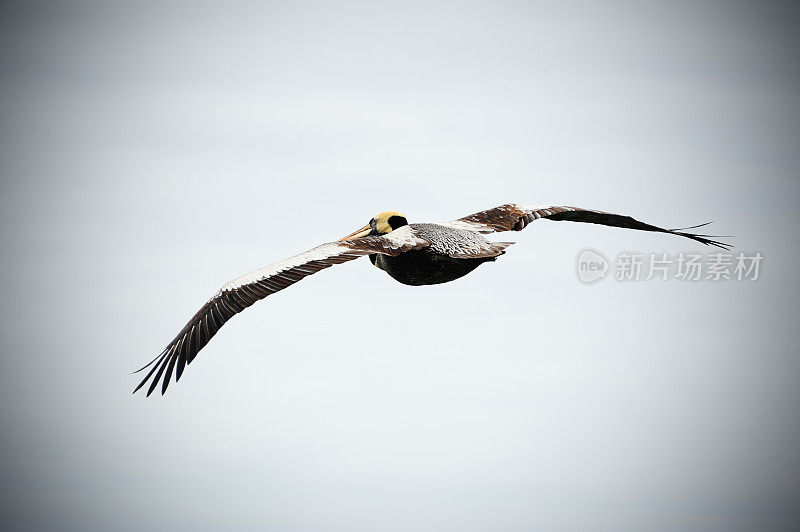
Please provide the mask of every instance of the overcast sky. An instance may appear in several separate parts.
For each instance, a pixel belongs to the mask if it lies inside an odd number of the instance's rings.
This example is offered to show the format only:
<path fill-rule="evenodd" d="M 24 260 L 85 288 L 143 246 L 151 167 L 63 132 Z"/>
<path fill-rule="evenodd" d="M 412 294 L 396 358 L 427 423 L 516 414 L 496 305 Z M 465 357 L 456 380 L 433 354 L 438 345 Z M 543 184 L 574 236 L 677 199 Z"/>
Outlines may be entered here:
<path fill-rule="evenodd" d="M 0 289 L 4 297 L 0 381 L 0 528 L 11 530 L 565 530 L 796 530 L 800 521 L 800 352 L 798 348 L 800 149 L 798 11 L 770 2 L 555 3 L 509 2 L 57 3 L 3 2 L 0 11 Z M 329 269 L 259 303 L 227 324 L 164 397 L 133 396 L 134 370 L 156 355 L 215 290 L 231 278 L 350 233 L 381 210 L 402 210 L 412 222 L 448 220 L 507 202 L 574 205 L 628 214 L 667 228 L 714 221 L 711 232 L 732 236 L 737 251 L 764 255 L 759 281 L 601 281 L 587 286 L 576 279 L 576 256 L 591 247 L 612 260 L 620 253 L 710 252 L 708 248 L 678 237 L 581 224 L 537 222 L 521 233 L 494 235 L 517 243 L 502 258 L 453 283 L 425 288 L 399 285 L 364 259 Z"/>

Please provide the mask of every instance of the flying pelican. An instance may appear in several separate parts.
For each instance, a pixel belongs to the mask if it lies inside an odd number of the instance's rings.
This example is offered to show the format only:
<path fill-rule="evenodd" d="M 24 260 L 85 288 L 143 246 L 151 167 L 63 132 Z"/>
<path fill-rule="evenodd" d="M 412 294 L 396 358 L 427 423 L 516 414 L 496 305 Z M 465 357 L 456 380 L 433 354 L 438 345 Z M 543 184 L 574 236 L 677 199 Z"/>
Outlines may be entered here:
<path fill-rule="evenodd" d="M 580 222 L 648 231 L 674 234 L 727 250 L 731 245 L 710 239 L 719 237 L 684 232 L 707 224 L 680 229 L 665 229 L 641 222 L 631 217 L 599 211 L 566 206 L 535 207 L 507 204 L 444 223 L 408 223 L 406 216 L 396 211 L 383 212 L 370 219 L 367 225 L 337 241 L 323 244 L 306 252 L 239 277 L 225 284 L 193 317 L 155 359 L 137 371 L 150 370 L 133 392 L 139 391 L 149 380 L 148 397 L 161 380 L 162 394 L 166 391 L 174 369 L 177 383 L 187 365 L 228 320 L 254 303 L 323 269 L 367 255 L 373 264 L 401 283 L 414 286 L 444 283 L 464 276 L 485 262 L 496 260 L 512 242 L 489 242 L 481 234 L 513 230 L 520 231 L 537 219 Z"/>

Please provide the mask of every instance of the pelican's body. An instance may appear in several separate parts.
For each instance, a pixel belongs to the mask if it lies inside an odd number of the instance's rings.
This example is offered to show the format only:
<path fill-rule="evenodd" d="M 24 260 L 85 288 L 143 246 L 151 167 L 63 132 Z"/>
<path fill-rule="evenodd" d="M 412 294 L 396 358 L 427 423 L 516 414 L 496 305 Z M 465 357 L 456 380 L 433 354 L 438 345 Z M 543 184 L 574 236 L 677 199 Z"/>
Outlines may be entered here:
<path fill-rule="evenodd" d="M 478 233 L 437 224 L 409 224 L 416 234 L 430 242 L 430 246 L 393 256 L 382 254 L 370 254 L 370 259 L 373 264 L 383 270 L 400 283 L 414 286 L 446 283 L 462 277 L 488 261 L 494 261 L 496 257 L 504 253 L 503 249 L 511 243 L 491 243 Z M 457 251 L 469 246 L 485 247 L 492 251 L 485 256 L 458 258 Z"/>
<path fill-rule="evenodd" d="M 485 262 L 494 261 L 512 243 L 488 241 L 482 234 L 512 230 L 519 231 L 537 219 L 581 222 L 680 235 L 705 244 L 727 249 L 727 244 L 709 239 L 707 235 L 700 235 L 656 227 L 626 216 L 566 206 L 532 207 L 508 204 L 440 224 L 424 223 L 409 224 L 404 214 L 394 211 L 383 212 L 372 218 L 367 225 L 338 241 L 320 245 L 306 252 L 242 276 L 227 283 L 205 304 L 157 357 L 142 369 L 153 366 L 134 392 L 151 380 L 147 395 L 162 381 L 162 394 L 166 391 L 174 369 L 178 381 L 185 367 L 229 319 L 254 303 L 327 267 L 368 255 L 373 264 L 401 283 L 414 286 L 446 283 L 464 276 Z"/>
<path fill-rule="evenodd" d="M 396 257 L 372 254 L 370 258 L 374 265 L 385 271 L 398 282 L 408 285 L 415 286 L 439 284 L 449 282 L 464 276 L 471 272 L 483 263 L 496 260 L 496 257 L 486 257 L 471 259 L 454 259 L 439 252 L 427 249 L 412 250 Z"/>

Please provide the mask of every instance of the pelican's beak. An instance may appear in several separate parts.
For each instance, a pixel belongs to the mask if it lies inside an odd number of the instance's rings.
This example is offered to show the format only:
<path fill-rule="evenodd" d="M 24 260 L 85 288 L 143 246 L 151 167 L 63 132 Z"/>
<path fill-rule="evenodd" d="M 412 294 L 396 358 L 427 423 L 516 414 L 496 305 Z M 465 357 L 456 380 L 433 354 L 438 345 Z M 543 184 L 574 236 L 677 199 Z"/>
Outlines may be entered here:
<path fill-rule="evenodd" d="M 371 231 L 371 225 L 368 224 L 354 232 L 338 240 L 340 241 L 349 240 L 364 237 L 369 235 Z"/>

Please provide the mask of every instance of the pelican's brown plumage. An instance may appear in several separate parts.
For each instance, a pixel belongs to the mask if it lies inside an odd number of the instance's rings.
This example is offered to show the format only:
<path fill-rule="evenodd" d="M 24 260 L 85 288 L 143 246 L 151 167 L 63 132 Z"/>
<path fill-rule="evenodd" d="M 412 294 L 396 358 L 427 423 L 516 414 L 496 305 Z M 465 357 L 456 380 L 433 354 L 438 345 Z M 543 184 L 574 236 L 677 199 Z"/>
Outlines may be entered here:
<path fill-rule="evenodd" d="M 400 282 L 409 285 L 421 285 L 445 283 L 464 276 L 485 262 L 494 261 L 511 242 L 489 242 L 481 234 L 505 231 L 520 231 L 537 219 L 581 222 L 677 235 L 727 250 L 730 246 L 709 236 L 687 232 L 683 229 L 666 229 L 644 223 L 627 216 L 567 206 L 527 207 L 514 204 L 506 204 L 447 222 L 436 224 L 409 224 L 404 214 L 394 211 L 383 212 L 371 219 L 367 225 L 338 241 L 321 245 L 306 252 L 242 276 L 224 285 L 191 319 L 157 357 L 138 371 L 149 370 L 133 393 L 149 382 L 148 397 L 161 381 L 161 394 L 166 391 L 173 373 L 178 381 L 187 365 L 229 319 L 254 303 L 323 269 L 367 255 L 374 264 Z"/>

